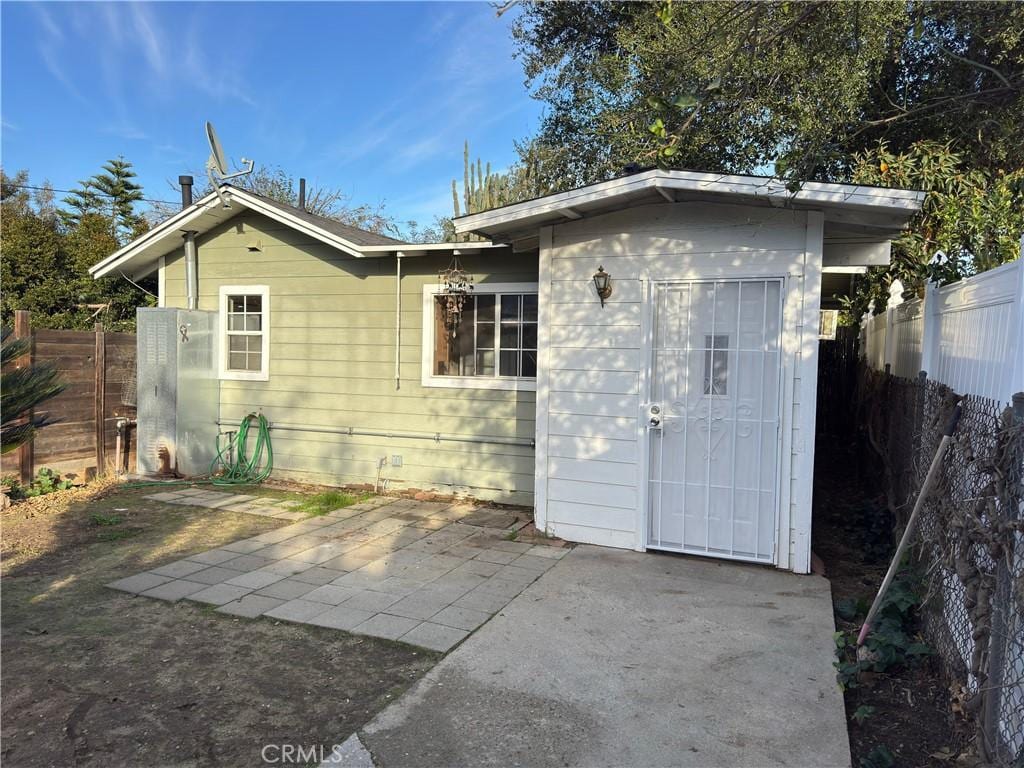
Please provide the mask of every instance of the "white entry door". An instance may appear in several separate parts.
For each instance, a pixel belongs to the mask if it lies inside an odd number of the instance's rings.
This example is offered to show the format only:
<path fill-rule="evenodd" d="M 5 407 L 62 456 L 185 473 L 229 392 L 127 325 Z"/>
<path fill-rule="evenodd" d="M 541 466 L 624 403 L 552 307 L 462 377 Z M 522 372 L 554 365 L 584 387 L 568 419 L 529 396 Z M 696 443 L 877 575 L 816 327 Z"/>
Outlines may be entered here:
<path fill-rule="evenodd" d="M 776 519 L 778 485 L 781 361 L 782 280 L 725 280 L 658 283 L 653 286 L 653 358 L 648 432 L 649 448 L 649 491 L 648 548 L 770 563 L 775 562 Z"/>

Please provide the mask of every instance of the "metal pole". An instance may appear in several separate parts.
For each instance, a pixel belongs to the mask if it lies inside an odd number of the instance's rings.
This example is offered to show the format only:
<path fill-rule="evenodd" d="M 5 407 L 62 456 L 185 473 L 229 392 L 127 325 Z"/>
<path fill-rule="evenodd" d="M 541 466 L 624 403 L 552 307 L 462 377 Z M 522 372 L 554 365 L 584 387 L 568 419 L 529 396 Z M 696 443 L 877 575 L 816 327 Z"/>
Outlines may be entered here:
<path fill-rule="evenodd" d="M 1013 597 L 1012 591 L 1014 550 L 1014 537 L 1011 533 L 1007 538 L 1009 549 L 1003 552 L 996 563 L 996 584 L 992 600 L 991 626 L 987 664 L 987 677 L 982 683 L 984 691 L 981 715 L 982 750 L 985 760 L 999 762 L 1001 757 L 1009 761 L 1013 758 L 1005 752 L 1000 733 L 1003 691 L 1008 664 L 1006 651 Z M 1024 455 L 1024 444 L 1003 452 L 1009 457 L 1008 465 L 997 468 L 1007 473 L 1004 483 L 1004 492 L 997 502 L 1006 517 L 1006 523 L 1011 524 L 1017 520 L 1021 496 L 1020 458 Z M 1022 441 L 1016 430 L 1024 423 L 1024 391 L 1013 394 L 1010 419 L 1013 430 L 1008 437 L 1010 441 Z"/>
<path fill-rule="evenodd" d="M 916 501 L 914 507 L 885 577 L 876 596 L 858 636 L 857 647 L 862 646 L 867 636 L 885 594 L 888 590 L 902 560 L 904 554 L 915 531 L 919 516 L 924 504 L 931 492 L 938 477 L 944 455 L 962 414 L 962 406 L 957 403 L 944 432 Z"/>
<path fill-rule="evenodd" d="M 395 344 L 395 369 L 394 374 L 396 391 L 400 389 L 400 354 L 401 332 L 401 310 L 402 306 L 401 297 L 401 266 L 403 255 L 401 252 L 396 252 L 396 289 Z"/>

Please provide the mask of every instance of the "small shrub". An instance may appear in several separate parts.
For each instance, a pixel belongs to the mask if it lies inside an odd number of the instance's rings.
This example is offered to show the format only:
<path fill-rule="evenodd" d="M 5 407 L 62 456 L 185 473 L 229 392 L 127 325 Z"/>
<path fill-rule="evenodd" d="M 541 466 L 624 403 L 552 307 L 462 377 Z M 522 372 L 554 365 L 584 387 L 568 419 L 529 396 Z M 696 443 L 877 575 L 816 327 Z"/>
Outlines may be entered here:
<path fill-rule="evenodd" d="M 859 768 L 893 768 L 895 765 L 895 758 L 889 749 L 884 745 L 878 744 L 869 753 L 861 758 L 859 762 Z"/>
<path fill-rule="evenodd" d="M 869 705 L 859 705 L 851 717 L 859 726 L 862 726 L 866 720 L 875 714 L 876 708 Z"/>
<path fill-rule="evenodd" d="M 11 500 L 18 500 L 45 495 L 57 491 L 70 489 L 73 485 L 72 481 L 61 479 L 60 475 L 50 468 L 41 468 L 36 477 L 28 486 L 23 485 L 13 476 L 5 476 L 2 480 L 2 484 L 7 490 L 7 494 Z"/>
<path fill-rule="evenodd" d="M 916 663 L 923 657 L 931 653 L 931 648 L 913 634 L 916 627 L 916 609 L 922 599 L 918 590 L 920 576 L 910 568 L 904 568 L 895 577 L 877 613 L 865 642 L 865 653 L 858 657 L 856 644 L 857 630 L 846 632 L 836 632 L 834 636 L 838 658 L 834 665 L 837 671 L 837 680 L 842 690 L 856 687 L 861 672 L 869 671 L 880 673 Z"/>

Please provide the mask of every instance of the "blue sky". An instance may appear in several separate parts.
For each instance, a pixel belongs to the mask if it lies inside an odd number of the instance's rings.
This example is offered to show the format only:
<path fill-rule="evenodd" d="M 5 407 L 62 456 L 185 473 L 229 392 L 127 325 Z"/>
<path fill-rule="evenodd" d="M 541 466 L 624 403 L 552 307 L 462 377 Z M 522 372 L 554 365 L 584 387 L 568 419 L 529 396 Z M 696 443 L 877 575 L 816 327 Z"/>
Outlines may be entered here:
<path fill-rule="evenodd" d="M 342 189 L 357 203 L 382 201 L 397 219 L 430 222 L 434 215 L 451 215 L 450 178 L 462 176 L 462 141 L 470 140 L 472 152 L 500 169 L 514 159 L 513 141 L 529 136 L 536 127 L 541 106 L 528 96 L 508 31 L 509 21 L 484 3 L 2 3 L 2 163 L 8 174 L 25 167 L 35 182 L 47 179 L 56 187 L 68 187 L 96 172 L 104 161 L 121 153 L 134 164 L 148 197 L 177 199 L 168 182 L 182 173 L 202 174 L 207 153 L 203 121 L 212 120 L 230 157 L 250 157 L 262 165 L 278 165 L 315 183 Z"/>

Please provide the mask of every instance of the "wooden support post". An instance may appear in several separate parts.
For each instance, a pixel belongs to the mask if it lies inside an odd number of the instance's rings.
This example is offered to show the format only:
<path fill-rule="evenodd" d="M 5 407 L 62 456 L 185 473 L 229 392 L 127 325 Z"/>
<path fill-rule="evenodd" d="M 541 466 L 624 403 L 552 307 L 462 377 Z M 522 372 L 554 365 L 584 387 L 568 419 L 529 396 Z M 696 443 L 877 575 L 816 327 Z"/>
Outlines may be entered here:
<path fill-rule="evenodd" d="M 29 440 L 18 448 L 19 482 L 23 485 L 29 485 L 34 478 L 34 461 L 33 440 Z M 28 338 L 32 336 L 30 311 L 25 310 L 14 310 L 14 335 L 18 338 Z M 34 342 L 28 353 L 19 358 L 15 363 L 15 368 L 22 368 L 31 366 L 33 362 L 34 350 Z M 33 411 L 29 410 L 25 416 L 28 421 L 33 418 Z"/>
<path fill-rule="evenodd" d="M 95 352 L 94 356 L 95 384 L 94 417 L 95 421 L 95 447 L 97 476 L 103 476 L 106 470 L 105 457 L 105 415 L 106 371 L 105 336 L 102 323 L 95 323 Z"/>

